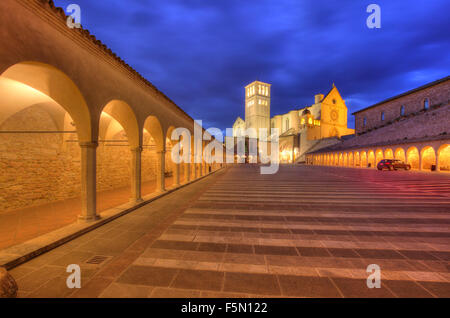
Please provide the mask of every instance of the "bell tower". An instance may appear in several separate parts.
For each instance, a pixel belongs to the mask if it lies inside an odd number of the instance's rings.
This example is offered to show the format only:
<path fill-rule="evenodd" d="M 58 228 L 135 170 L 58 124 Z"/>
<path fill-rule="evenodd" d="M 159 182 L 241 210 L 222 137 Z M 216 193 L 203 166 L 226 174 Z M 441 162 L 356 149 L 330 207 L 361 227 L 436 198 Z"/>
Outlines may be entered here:
<path fill-rule="evenodd" d="M 246 128 L 254 128 L 256 131 L 259 139 L 259 128 L 266 128 L 268 136 L 270 133 L 270 93 L 271 84 L 266 83 L 258 81 L 255 81 L 245 87 L 245 120 Z"/>

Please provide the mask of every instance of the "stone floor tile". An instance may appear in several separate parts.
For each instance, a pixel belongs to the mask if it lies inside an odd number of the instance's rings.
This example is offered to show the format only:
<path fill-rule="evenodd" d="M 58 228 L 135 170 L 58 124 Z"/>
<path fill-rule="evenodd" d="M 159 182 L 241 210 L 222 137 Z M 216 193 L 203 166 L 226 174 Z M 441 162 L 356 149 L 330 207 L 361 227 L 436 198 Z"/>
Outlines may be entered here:
<path fill-rule="evenodd" d="M 182 269 L 180 271 L 171 285 L 171 287 L 177 288 L 188 289 L 212 290 L 216 291 L 220 291 L 223 284 L 224 274 L 223 272 L 215 271 L 191 270 Z"/>
<path fill-rule="evenodd" d="M 312 297 L 327 298 L 331 297 L 335 298 L 338 297 L 342 297 L 340 293 L 329 279 L 324 277 L 300 276 L 282 275 L 278 276 L 283 296 L 298 297 Z"/>
<path fill-rule="evenodd" d="M 265 274 L 237 273 L 226 272 L 225 276 L 225 280 L 224 291 L 229 292 L 252 293 L 257 294 L 280 295 L 280 290 L 277 279 L 275 275 Z"/>

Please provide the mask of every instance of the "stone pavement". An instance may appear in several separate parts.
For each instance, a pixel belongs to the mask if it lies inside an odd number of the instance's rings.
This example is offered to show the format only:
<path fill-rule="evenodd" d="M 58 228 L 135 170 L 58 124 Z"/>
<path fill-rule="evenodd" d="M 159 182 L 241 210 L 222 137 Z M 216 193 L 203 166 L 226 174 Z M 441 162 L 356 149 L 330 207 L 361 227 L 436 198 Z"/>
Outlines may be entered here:
<path fill-rule="evenodd" d="M 282 166 L 276 175 L 260 175 L 258 166 L 248 165 L 229 168 L 168 195 L 12 270 L 11 274 L 16 278 L 21 297 L 450 297 L 450 174 L 439 174 L 311 166 Z M 67 276 L 65 266 L 78 263 L 82 269 L 82 289 L 69 291 L 65 283 Z M 381 269 L 381 289 L 369 289 L 366 284 L 367 275 L 366 269 L 369 264 L 378 264 Z M 86 263 L 94 256 L 107 256 L 106 260 L 98 265 Z"/>
<path fill-rule="evenodd" d="M 81 197 L 58 201 L 43 205 L 14 210 L 0 213 L 0 250 L 26 241 L 48 233 L 77 221 L 78 217 L 81 213 Z M 99 192 L 97 196 L 97 211 L 100 212 L 107 210 L 129 201 L 131 190 L 129 186 L 115 189 Z M 156 187 L 156 180 L 142 183 L 142 192 L 144 196 L 155 191 Z M 165 181 L 166 188 L 172 185 L 173 182 L 172 177 L 166 177 Z"/>

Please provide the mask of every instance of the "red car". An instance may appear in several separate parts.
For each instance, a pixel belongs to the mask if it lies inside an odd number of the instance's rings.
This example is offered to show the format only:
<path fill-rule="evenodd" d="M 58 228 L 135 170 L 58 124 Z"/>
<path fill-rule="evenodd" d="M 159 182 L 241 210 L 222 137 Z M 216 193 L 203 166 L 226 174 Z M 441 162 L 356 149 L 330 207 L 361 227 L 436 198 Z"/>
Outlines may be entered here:
<path fill-rule="evenodd" d="M 411 165 L 409 164 L 407 164 L 400 160 L 394 159 L 386 159 L 382 160 L 378 163 L 377 168 L 379 170 L 387 169 L 390 170 L 395 170 L 400 169 L 409 170 L 411 169 Z"/>

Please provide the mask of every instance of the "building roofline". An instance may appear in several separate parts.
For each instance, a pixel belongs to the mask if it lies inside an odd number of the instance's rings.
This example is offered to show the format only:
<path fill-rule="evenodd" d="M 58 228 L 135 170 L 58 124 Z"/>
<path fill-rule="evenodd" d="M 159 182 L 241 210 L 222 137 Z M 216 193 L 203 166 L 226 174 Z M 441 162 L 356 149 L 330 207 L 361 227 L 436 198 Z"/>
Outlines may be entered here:
<path fill-rule="evenodd" d="M 445 77 L 432 82 L 426 84 L 408 91 L 392 97 L 372 105 L 352 113 L 352 115 L 354 115 L 367 110 L 383 104 L 391 101 L 411 94 L 429 87 L 435 86 L 436 85 L 447 81 L 450 80 L 450 76 Z"/>
<path fill-rule="evenodd" d="M 272 84 L 256 80 L 252 82 L 245 86 L 245 88 L 246 88 L 251 85 L 255 83 L 259 83 L 264 84 L 269 86 L 273 85 Z"/>
<path fill-rule="evenodd" d="M 334 145 L 311 152 L 306 154 L 313 154 L 333 152 L 350 151 L 350 150 L 375 147 L 391 146 L 429 141 L 446 140 L 450 138 L 449 135 L 444 135 L 439 135 L 427 137 L 409 139 L 399 139 L 390 141 L 373 143 L 369 144 L 356 145 L 345 147 L 338 147 L 343 145 L 341 144 Z"/>

